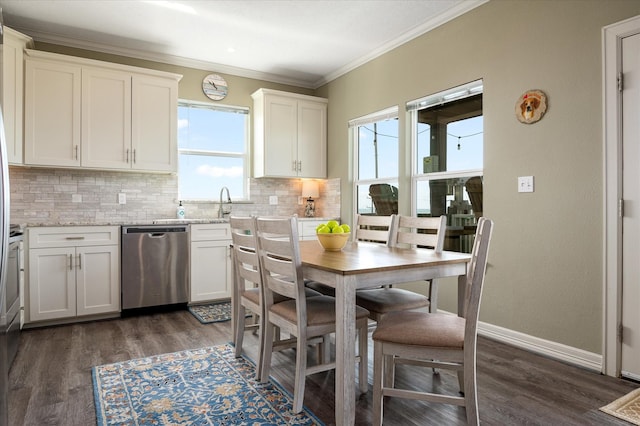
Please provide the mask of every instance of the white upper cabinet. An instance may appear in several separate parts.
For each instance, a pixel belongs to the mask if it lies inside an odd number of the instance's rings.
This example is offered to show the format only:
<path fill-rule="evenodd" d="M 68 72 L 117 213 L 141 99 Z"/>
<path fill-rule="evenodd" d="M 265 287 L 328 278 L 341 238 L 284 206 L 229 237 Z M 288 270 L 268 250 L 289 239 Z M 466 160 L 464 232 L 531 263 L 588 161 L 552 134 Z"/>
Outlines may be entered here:
<path fill-rule="evenodd" d="M 83 68 L 82 74 L 82 166 L 87 167 L 126 169 L 131 167 L 131 75 L 124 72 L 94 68 Z"/>
<path fill-rule="evenodd" d="M 23 164 L 23 105 L 24 49 L 32 45 L 31 38 L 4 26 L 2 57 L 2 104 L 5 135 L 9 164 Z"/>
<path fill-rule="evenodd" d="M 28 50 L 26 59 L 25 106 L 25 164 L 32 165 L 163 172 L 175 172 L 177 168 L 177 104 L 179 75 L 68 56 Z"/>
<path fill-rule="evenodd" d="M 80 167 L 81 93 L 81 67 L 76 65 L 37 60 L 25 60 L 25 165 L 44 165 L 70 167 Z"/>
<path fill-rule="evenodd" d="M 327 134 L 327 99 L 266 89 L 261 89 L 252 94 L 254 101 L 254 177 L 289 177 L 326 178 Z"/>
<path fill-rule="evenodd" d="M 132 139 L 133 167 L 138 170 L 145 170 L 175 172 L 177 168 L 177 117 L 178 81 L 159 77 L 140 75 L 134 75 L 132 81 Z"/>

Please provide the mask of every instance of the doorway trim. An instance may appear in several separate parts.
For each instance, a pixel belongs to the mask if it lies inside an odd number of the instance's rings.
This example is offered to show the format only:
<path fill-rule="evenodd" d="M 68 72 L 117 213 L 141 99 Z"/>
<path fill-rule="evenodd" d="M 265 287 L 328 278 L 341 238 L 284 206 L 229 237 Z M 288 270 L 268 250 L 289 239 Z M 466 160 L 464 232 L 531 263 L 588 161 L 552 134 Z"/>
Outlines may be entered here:
<path fill-rule="evenodd" d="M 622 321 L 622 220 L 621 214 L 622 184 L 622 126 L 621 115 L 622 98 L 618 89 L 618 75 L 621 69 L 622 59 L 621 46 L 623 38 L 640 33 L 640 15 L 603 28 L 603 95 L 604 179 L 604 242 L 603 295 L 603 359 L 602 372 L 607 375 L 619 377 L 621 373 L 621 342 L 617 334 Z"/>

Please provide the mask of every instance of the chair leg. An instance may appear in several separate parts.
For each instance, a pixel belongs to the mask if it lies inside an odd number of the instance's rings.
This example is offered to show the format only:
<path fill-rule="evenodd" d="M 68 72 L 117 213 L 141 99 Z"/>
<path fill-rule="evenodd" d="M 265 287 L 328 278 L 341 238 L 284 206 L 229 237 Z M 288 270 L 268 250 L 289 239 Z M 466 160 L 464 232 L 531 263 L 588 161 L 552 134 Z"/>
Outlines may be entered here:
<path fill-rule="evenodd" d="M 393 355 L 386 355 L 384 363 L 384 385 L 393 389 L 395 380 L 395 364 Z"/>
<path fill-rule="evenodd" d="M 476 368 L 475 363 L 469 363 L 465 362 L 464 367 L 464 378 L 466 379 L 464 383 L 464 390 L 465 404 L 467 420 L 467 424 L 471 426 L 475 426 L 479 425 L 479 417 L 477 401 L 476 374 Z"/>
<path fill-rule="evenodd" d="M 262 343 L 263 345 L 261 350 L 262 354 L 262 365 L 260 368 L 260 373 L 259 382 L 264 383 L 268 381 L 269 374 L 273 349 L 274 330 L 275 326 L 267 320 L 265 319 L 263 331 Z"/>
<path fill-rule="evenodd" d="M 292 410 L 295 413 L 299 413 L 302 411 L 306 378 L 307 360 L 307 344 L 306 339 L 302 336 L 298 336 L 297 342 L 297 346 L 294 388 L 294 398 Z"/>
<path fill-rule="evenodd" d="M 385 384 L 383 377 L 385 374 L 385 358 L 382 349 L 382 343 L 374 342 L 374 366 L 373 370 L 374 375 L 373 380 L 373 415 L 372 422 L 373 426 L 381 426 L 383 417 L 383 398 L 382 389 Z"/>
<path fill-rule="evenodd" d="M 437 280 L 433 279 L 429 281 L 429 299 L 430 303 L 429 308 L 429 313 L 436 313 L 437 311 L 438 297 L 438 289 Z"/>
<path fill-rule="evenodd" d="M 243 340 L 245 329 L 245 306 L 240 305 L 237 310 L 236 314 L 234 342 L 235 348 L 235 357 L 241 357 Z"/>
<path fill-rule="evenodd" d="M 359 346 L 358 353 L 360 357 L 359 368 L 359 387 L 361 393 L 366 393 L 368 390 L 368 325 L 365 320 L 359 328 L 358 334 L 358 338 Z"/>

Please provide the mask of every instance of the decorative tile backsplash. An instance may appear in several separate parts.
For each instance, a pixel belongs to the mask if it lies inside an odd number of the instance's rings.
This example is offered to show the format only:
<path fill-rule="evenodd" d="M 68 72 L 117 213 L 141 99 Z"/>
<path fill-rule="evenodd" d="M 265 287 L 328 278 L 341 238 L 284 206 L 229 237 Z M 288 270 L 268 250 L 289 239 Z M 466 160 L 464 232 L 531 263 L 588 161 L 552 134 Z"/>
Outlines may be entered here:
<path fill-rule="evenodd" d="M 11 222 L 35 225 L 44 224 L 52 225 L 63 224 L 101 224 L 148 223 L 156 219 L 175 218 L 178 201 L 178 183 L 176 175 L 80 170 L 12 167 L 10 169 L 11 203 Z M 250 178 L 250 202 L 232 203 L 232 212 L 241 215 L 287 215 L 296 214 L 304 218 L 304 203 L 298 204 L 302 184 L 300 179 Z M 340 217 L 340 179 L 320 180 L 320 196 L 316 201 L 316 217 Z M 218 202 L 185 202 L 186 218 L 198 219 L 215 218 L 218 213 Z M 269 205 L 269 198 L 272 194 L 278 197 L 278 205 Z M 126 204 L 118 204 L 119 193 L 126 193 Z"/>

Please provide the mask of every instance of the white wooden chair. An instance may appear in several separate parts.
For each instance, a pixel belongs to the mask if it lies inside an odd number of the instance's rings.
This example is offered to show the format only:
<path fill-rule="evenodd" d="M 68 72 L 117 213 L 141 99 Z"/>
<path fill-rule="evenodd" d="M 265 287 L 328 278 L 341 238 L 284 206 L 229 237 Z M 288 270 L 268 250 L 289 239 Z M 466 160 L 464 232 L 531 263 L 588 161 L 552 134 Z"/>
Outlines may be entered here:
<path fill-rule="evenodd" d="M 373 425 L 382 425 L 383 413 L 383 398 L 386 396 L 465 406 L 468 425 L 479 425 L 476 381 L 476 359 L 477 325 L 481 297 L 493 224 L 491 220 L 480 218 L 467 271 L 463 310 L 458 316 L 447 314 L 429 313 L 414 311 L 401 311 L 388 313 L 379 321 L 373 334 L 374 348 Z M 394 371 L 396 364 L 407 363 L 456 370 L 461 390 L 465 396 L 448 395 L 431 392 L 421 392 L 394 388 Z"/>
<path fill-rule="evenodd" d="M 248 329 L 252 330 L 257 328 L 260 341 L 260 349 L 256 372 L 256 377 L 259 378 L 264 344 L 262 340 L 264 316 L 262 298 L 262 286 L 261 275 L 257 250 L 257 240 L 255 226 L 255 217 L 237 217 L 231 216 L 230 224 L 233 247 L 232 251 L 234 268 L 233 293 L 234 310 L 232 318 L 232 326 L 236 357 L 241 357 L 244 333 Z M 258 323 L 247 324 L 246 313 L 247 309 L 259 318 Z"/>
<path fill-rule="evenodd" d="M 395 287 L 388 287 L 360 290 L 356 292 L 356 303 L 370 311 L 370 318 L 377 321 L 384 315 L 393 311 L 410 310 L 428 307 L 430 312 L 437 312 L 437 283 L 432 280 L 426 280 L 429 284 L 429 297 L 411 291 Z M 446 216 L 434 217 L 414 217 L 398 215 L 392 220 L 388 243 L 389 247 L 425 247 L 434 249 L 438 253 L 443 251 L 446 223 Z"/>
<path fill-rule="evenodd" d="M 230 226 L 233 246 L 232 251 L 234 270 L 232 301 L 234 307 L 232 318 L 233 339 L 235 347 L 235 357 L 241 357 L 245 330 L 257 330 L 259 338 L 259 352 L 256 370 L 256 377 L 260 379 L 260 372 L 264 348 L 263 334 L 264 322 L 264 315 L 263 288 L 259 257 L 257 249 L 256 221 L 255 217 L 242 217 L 230 216 Z M 280 330 L 276 329 L 274 337 L 279 348 L 293 347 L 295 343 L 293 339 L 280 340 Z M 305 293 L 307 297 L 321 296 L 321 294 L 311 289 L 306 289 Z M 290 299 L 280 295 L 275 295 L 274 299 L 276 303 Z M 247 310 L 253 313 L 254 321 L 250 323 L 247 322 Z M 255 317 L 258 317 L 258 322 L 255 322 Z"/>
<path fill-rule="evenodd" d="M 367 241 L 380 243 L 384 244 L 388 243 L 392 225 L 395 215 L 387 216 L 365 215 L 358 215 L 354 225 L 351 229 L 352 237 L 352 241 Z M 335 289 L 322 283 L 311 281 L 306 283 L 307 287 L 317 291 L 325 295 L 335 297 Z"/>
<path fill-rule="evenodd" d="M 307 343 L 314 337 L 325 337 L 325 348 L 329 347 L 327 337 L 336 330 L 335 299 L 329 296 L 306 297 L 299 248 L 299 244 L 296 218 L 263 218 L 257 217 L 258 250 L 261 264 L 265 306 L 265 320 L 264 337 L 265 347 L 260 381 L 264 382 L 268 379 L 272 353 L 274 349 L 273 336 L 275 326 L 297 338 L 293 411 L 297 413 L 302 410 L 306 376 L 335 368 L 335 362 L 330 362 L 323 356 L 319 356 L 319 364 L 312 366 L 307 366 Z M 359 386 L 363 393 L 368 390 L 367 377 L 367 323 L 368 311 L 362 308 L 356 308 L 356 326 L 359 336 Z M 274 303 L 277 294 L 293 299 L 284 302 Z"/>

